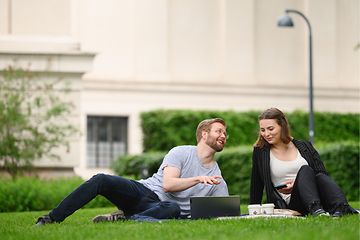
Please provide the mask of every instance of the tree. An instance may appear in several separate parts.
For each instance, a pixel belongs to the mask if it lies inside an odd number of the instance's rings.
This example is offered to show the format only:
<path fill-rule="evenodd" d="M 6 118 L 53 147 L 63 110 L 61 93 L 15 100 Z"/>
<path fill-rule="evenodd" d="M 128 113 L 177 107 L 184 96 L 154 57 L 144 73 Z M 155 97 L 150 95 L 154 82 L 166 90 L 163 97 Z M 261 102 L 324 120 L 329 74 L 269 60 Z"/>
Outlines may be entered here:
<path fill-rule="evenodd" d="M 52 150 L 61 146 L 65 146 L 69 149 L 69 137 L 79 131 L 69 121 L 69 117 L 74 107 L 72 103 L 61 100 L 61 97 L 70 92 L 69 87 L 60 80 L 36 79 L 36 75 L 30 71 L 19 68 L 8 67 L 0 72 L 0 165 L 14 178 L 21 174 L 33 166 L 33 161 L 45 157 L 52 159 L 59 159 L 58 155 L 54 154 Z"/>

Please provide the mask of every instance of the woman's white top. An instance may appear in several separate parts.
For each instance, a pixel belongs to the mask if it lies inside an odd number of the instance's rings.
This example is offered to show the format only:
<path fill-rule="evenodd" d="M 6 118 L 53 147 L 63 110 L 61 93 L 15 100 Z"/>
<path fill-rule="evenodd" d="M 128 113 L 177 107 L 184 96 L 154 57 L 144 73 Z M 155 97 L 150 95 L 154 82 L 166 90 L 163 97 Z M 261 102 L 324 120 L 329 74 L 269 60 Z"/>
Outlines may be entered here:
<path fill-rule="evenodd" d="M 288 180 L 295 180 L 297 173 L 301 167 L 301 166 L 306 165 L 308 165 L 307 161 L 302 157 L 298 150 L 297 151 L 297 155 L 296 159 L 282 160 L 277 159 L 270 149 L 270 169 L 271 179 L 274 185 L 274 186 L 279 185 L 286 182 Z M 290 201 L 291 194 L 285 194 L 278 192 L 288 205 Z"/>

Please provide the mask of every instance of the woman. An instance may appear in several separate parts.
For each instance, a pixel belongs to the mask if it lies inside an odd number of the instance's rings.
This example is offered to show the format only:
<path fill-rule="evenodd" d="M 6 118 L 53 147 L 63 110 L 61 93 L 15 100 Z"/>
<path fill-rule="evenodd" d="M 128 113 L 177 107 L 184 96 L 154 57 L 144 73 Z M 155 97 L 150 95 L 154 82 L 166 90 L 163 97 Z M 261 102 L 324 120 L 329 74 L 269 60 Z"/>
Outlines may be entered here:
<path fill-rule="evenodd" d="M 253 152 L 253 157 L 250 196 L 250 204 L 261 204 L 264 186 L 266 191 L 267 202 L 274 203 L 276 208 L 285 208 L 295 210 L 304 215 L 310 214 L 314 216 L 323 215 L 338 217 L 348 214 L 358 213 L 356 210 L 350 207 L 343 193 L 339 187 L 328 175 L 319 155 L 310 142 L 306 141 L 297 140 L 291 137 L 288 121 L 282 111 L 276 108 L 271 108 L 264 111 L 259 117 L 259 125 L 260 129 L 258 138 L 255 144 Z"/>

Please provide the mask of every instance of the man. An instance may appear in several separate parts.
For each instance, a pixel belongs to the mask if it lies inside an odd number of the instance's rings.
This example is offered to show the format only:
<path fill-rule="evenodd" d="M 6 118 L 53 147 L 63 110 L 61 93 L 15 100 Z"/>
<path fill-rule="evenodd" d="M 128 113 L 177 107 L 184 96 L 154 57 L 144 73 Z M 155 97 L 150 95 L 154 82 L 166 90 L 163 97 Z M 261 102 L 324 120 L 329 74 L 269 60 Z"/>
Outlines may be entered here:
<path fill-rule="evenodd" d="M 109 221 L 114 221 L 122 219 L 130 219 L 140 221 L 156 221 L 159 219 L 184 218 L 189 217 L 190 211 L 190 197 L 195 196 L 228 196 L 228 189 L 226 183 L 221 176 L 221 172 L 217 163 L 214 159 L 215 153 L 223 150 L 227 138 L 225 121 L 219 118 L 207 119 L 199 123 L 196 133 L 197 142 L 197 146 L 180 146 L 172 148 L 165 157 L 157 173 L 147 179 L 138 181 L 126 179 L 119 176 L 115 176 L 102 174 L 97 174 L 81 185 L 65 198 L 62 201 L 58 206 L 48 213 L 50 214 L 40 217 L 35 224 L 40 225 L 57 222 L 61 222 L 67 217 L 82 207 L 98 195 L 102 195 L 122 210 L 113 214 L 102 216 L 98 216 L 93 219 L 94 222 Z"/>

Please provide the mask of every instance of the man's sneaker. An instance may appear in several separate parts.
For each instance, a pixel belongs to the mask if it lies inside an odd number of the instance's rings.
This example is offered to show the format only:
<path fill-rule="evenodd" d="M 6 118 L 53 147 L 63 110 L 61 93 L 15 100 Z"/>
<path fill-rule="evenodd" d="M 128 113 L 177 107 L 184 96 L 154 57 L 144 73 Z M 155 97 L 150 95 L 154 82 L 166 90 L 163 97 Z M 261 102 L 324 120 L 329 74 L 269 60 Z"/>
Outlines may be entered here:
<path fill-rule="evenodd" d="M 312 216 L 330 216 L 330 214 L 321 208 L 317 209 L 316 211 L 312 212 Z"/>
<path fill-rule="evenodd" d="M 92 220 L 94 223 L 105 222 L 112 222 L 121 220 L 122 221 L 126 219 L 123 211 L 121 210 L 119 210 L 110 214 L 103 215 L 99 215 L 93 218 Z"/>
<path fill-rule="evenodd" d="M 49 215 L 45 215 L 43 216 L 38 218 L 35 225 L 37 226 L 41 226 L 47 224 L 53 223 L 54 222 L 50 217 Z"/>

